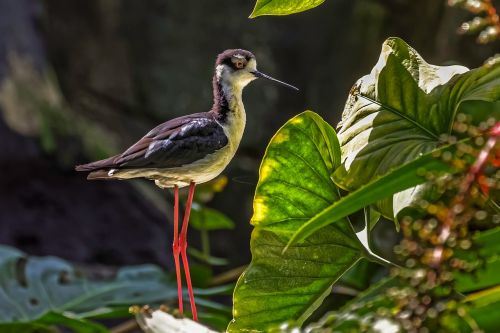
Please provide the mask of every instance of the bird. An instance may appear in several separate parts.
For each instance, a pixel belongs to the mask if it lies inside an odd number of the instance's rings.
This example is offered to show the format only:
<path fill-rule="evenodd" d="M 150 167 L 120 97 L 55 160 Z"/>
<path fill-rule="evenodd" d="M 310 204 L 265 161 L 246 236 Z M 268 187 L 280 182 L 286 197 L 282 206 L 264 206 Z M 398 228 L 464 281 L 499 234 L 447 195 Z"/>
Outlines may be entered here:
<path fill-rule="evenodd" d="M 186 251 L 187 247 L 187 232 L 191 208 L 196 184 L 207 182 L 220 175 L 234 156 L 242 138 L 246 122 L 246 115 L 242 97 L 243 88 L 257 78 L 267 79 L 298 91 L 296 87 L 272 77 L 257 70 L 256 58 L 252 52 L 241 49 L 229 49 L 217 55 L 212 83 L 213 89 L 213 107 L 207 112 L 196 113 L 169 120 L 155 127 L 122 153 L 102 160 L 76 166 L 76 171 L 89 172 L 87 180 L 146 178 L 154 181 L 156 185 L 163 189 L 173 189 L 174 197 L 174 225 L 172 249 L 176 274 L 178 291 L 179 313 L 183 315 L 182 287 L 180 259 L 184 268 L 185 278 L 188 290 L 193 320 L 197 321 L 197 314 Z M 189 187 L 182 226 L 179 234 L 179 188 Z"/>

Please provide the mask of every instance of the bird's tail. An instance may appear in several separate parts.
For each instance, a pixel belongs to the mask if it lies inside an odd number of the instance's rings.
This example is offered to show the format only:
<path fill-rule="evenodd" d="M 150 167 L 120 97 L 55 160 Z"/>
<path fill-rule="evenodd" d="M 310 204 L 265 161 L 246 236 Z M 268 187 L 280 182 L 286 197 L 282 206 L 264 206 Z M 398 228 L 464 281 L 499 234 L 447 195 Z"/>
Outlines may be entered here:
<path fill-rule="evenodd" d="M 109 158 L 81 165 L 77 165 L 75 168 L 76 171 L 83 172 L 90 172 L 87 179 L 91 180 L 100 179 L 109 179 L 114 178 L 109 174 L 109 170 L 115 168 L 116 166 L 114 162 L 115 156 Z"/>
<path fill-rule="evenodd" d="M 87 179 L 90 180 L 108 180 L 113 178 L 109 173 L 109 171 L 107 170 L 96 170 L 98 171 L 94 171 L 88 174 Z"/>

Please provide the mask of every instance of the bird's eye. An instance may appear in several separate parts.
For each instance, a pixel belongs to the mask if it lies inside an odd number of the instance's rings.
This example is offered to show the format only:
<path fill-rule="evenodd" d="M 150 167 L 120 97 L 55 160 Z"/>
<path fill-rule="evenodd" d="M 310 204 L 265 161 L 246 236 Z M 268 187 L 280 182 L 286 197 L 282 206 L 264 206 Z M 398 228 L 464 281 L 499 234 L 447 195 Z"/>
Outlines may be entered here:
<path fill-rule="evenodd" d="M 247 62 L 246 59 L 239 57 L 232 57 L 232 62 L 237 69 L 243 69 L 246 65 Z"/>

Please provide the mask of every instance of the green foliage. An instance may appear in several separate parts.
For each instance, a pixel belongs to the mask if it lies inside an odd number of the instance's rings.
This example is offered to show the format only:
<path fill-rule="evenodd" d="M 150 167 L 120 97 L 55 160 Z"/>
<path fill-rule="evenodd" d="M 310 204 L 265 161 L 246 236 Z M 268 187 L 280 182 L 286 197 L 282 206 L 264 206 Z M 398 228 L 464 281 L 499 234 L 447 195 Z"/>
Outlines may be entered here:
<path fill-rule="evenodd" d="M 474 187 L 462 195 L 472 195 L 475 204 L 455 200 L 461 184 L 467 173 L 485 142 L 486 130 L 498 121 L 500 93 L 500 61 L 491 61 L 473 71 L 459 66 L 441 67 L 427 64 L 415 51 L 400 39 L 391 38 L 384 43 L 380 59 L 370 74 L 360 79 L 351 91 L 343 115 L 338 138 L 333 129 L 317 115 L 309 111 L 292 118 L 272 137 L 261 165 L 254 201 L 254 213 L 251 222 L 255 227 L 251 240 L 252 262 L 239 280 L 234 293 L 233 319 L 228 328 L 229 332 L 250 331 L 261 332 L 273 330 L 286 332 L 293 327 L 301 326 L 319 306 L 339 279 L 357 288 L 366 287 L 370 272 L 359 264 L 354 267 L 357 274 L 365 274 L 352 283 L 352 272 L 346 273 L 362 258 L 390 263 L 374 254 L 370 248 L 371 232 L 381 213 L 392 220 L 404 218 L 404 239 L 399 251 L 405 267 L 396 269 L 397 275 L 367 289 L 343 307 L 310 326 L 312 333 L 327 329 L 343 332 L 367 331 L 382 321 L 400 330 L 428 319 L 430 327 L 461 332 L 483 328 L 487 331 L 499 323 L 483 312 L 497 310 L 500 303 L 498 260 L 499 229 L 479 233 L 472 238 L 467 235 L 468 222 L 477 216 L 479 221 L 489 215 L 482 206 L 497 207 L 497 197 L 483 198 Z M 357 217 L 365 210 L 365 229 L 355 235 L 349 221 Z M 446 206 L 452 203 L 477 207 L 449 215 Z M 495 188 L 495 172 L 489 171 L 489 186 Z M 448 233 L 441 232 L 438 223 L 450 224 Z M 483 226 L 498 218 L 498 210 L 492 209 L 493 218 Z M 436 318 L 425 313 L 425 309 L 440 315 Z M 432 266 L 436 257 L 440 268 Z M 477 292 L 464 298 L 462 293 Z M 342 196 L 339 187 L 349 192 Z M 450 221 L 448 216 L 454 216 L 457 221 Z"/>
<path fill-rule="evenodd" d="M 198 186 L 195 195 L 190 217 L 190 226 L 200 232 L 201 240 L 201 250 L 191 247 L 188 248 L 189 254 L 201 262 L 204 266 L 195 266 L 193 272 L 193 279 L 197 282 L 205 281 L 200 286 L 208 286 L 212 277 L 212 266 L 221 266 L 229 264 L 226 259 L 212 256 L 210 252 L 210 242 L 209 231 L 234 229 L 235 225 L 231 219 L 219 211 L 209 208 L 205 205 L 213 199 L 216 193 L 223 191 L 227 183 L 227 177 L 221 176 L 211 181 Z M 195 274 L 198 267 L 201 274 Z"/>
<path fill-rule="evenodd" d="M 449 152 L 452 148 L 447 146 L 432 152 L 428 153 L 417 158 L 413 161 L 396 168 L 391 171 L 354 191 L 337 201 L 316 215 L 300 227 L 289 241 L 290 246 L 306 238 L 318 230 L 367 206 L 399 192 L 426 182 L 426 172 L 446 172 L 450 173 L 454 171 L 452 167 L 447 163 L 443 161 L 440 157 L 443 152 Z"/>
<path fill-rule="evenodd" d="M 205 230 L 210 231 L 217 230 L 230 229 L 234 229 L 234 222 L 224 214 L 214 209 L 198 206 L 200 205 L 193 206 L 190 217 L 190 226 L 198 230 Z"/>
<path fill-rule="evenodd" d="M 340 332 L 367 331 L 373 326 L 373 312 L 385 313 L 380 309 L 395 307 L 389 295 L 397 290 L 406 287 L 396 278 L 392 277 L 384 280 L 368 288 L 337 311 L 331 312 L 326 315 L 317 323 L 312 324 L 307 328 L 311 332 L 319 332 L 326 327 Z M 493 265 L 480 271 L 478 276 L 462 274 L 461 278 L 457 279 L 456 290 L 461 293 L 476 290 L 482 290 L 462 298 L 459 302 L 450 301 L 447 307 L 467 307 L 468 316 L 482 329 L 486 332 L 495 332 L 498 327 L 498 319 L 490 314 L 500 310 L 500 290 L 498 286 L 500 279 L 499 275 L 490 274 L 489 284 L 492 288 L 483 290 L 487 285 L 481 284 L 483 280 L 481 276 L 489 269 L 496 270 Z M 478 233 L 475 237 L 476 244 L 480 245 L 483 254 L 498 254 L 500 227 L 489 231 Z M 443 321 L 447 321 L 449 325 L 453 325 L 456 332 L 469 332 L 469 325 L 463 317 L 448 315 L 447 317 L 443 316 Z M 473 279 L 480 284 L 472 283 Z M 385 318 L 388 322 L 391 318 Z M 391 323 L 397 326 L 396 322 Z"/>
<path fill-rule="evenodd" d="M 453 134 L 452 127 L 456 114 L 462 112 L 461 107 L 465 102 L 480 101 L 487 104 L 500 99 L 500 68 L 498 64 L 485 66 L 469 71 L 464 67 L 458 66 L 441 67 L 427 64 L 414 49 L 398 38 L 390 38 L 384 43 L 380 58 L 370 75 L 361 78 L 355 85 L 347 101 L 343 114 L 338 135 L 342 152 L 342 166 L 335 171 L 333 177 L 337 185 L 349 191 L 356 190 L 393 169 L 409 162 L 421 155 L 432 151 L 444 144 L 445 136 Z M 386 217 L 393 218 L 403 208 L 413 204 L 420 198 L 425 189 L 420 186 L 399 193 L 393 197 L 380 202 L 375 206 Z M 478 112 L 475 107 L 472 112 Z"/>
<path fill-rule="evenodd" d="M 80 318 L 73 318 L 69 315 L 52 312 L 48 312 L 39 318 L 29 322 L 0 323 L 0 331 L 6 333 L 10 332 L 15 333 L 23 332 L 28 333 L 55 333 L 59 332 L 54 327 L 64 327 L 71 330 L 72 332 L 81 333 L 109 333 L 109 330 L 104 326 L 95 322 L 94 322 Z"/>
<path fill-rule="evenodd" d="M 330 292 L 333 283 L 362 257 L 362 247 L 347 220 L 341 220 L 309 238 L 303 244 L 292 246 L 283 254 L 283 250 L 292 233 L 301 225 L 340 197 L 338 190 L 331 180 L 330 175 L 340 162 L 340 151 L 334 130 L 315 113 L 305 112 L 289 120 L 271 140 L 261 165 L 259 180 L 254 201 L 254 214 L 251 221 L 255 227 L 251 239 L 252 262 L 238 281 L 234 295 L 233 319 L 227 331 L 232 332 L 249 329 L 265 332 L 268 328 L 286 321 L 303 322 L 321 303 Z"/>
<path fill-rule="evenodd" d="M 474 238 L 474 243 L 477 248 L 474 252 L 478 252 L 485 260 L 484 267 L 483 267 L 473 274 L 465 274 L 461 273 L 457 274 L 455 278 L 457 291 L 464 293 L 465 292 L 472 292 L 496 286 L 500 284 L 500 260 L 499 256 L 500 252 L 500 228 L 496 228 L 490 230 L 477 233 Z M 471 255 L 471 251 L 464 250 L 456 252 L 456 256 L 460 258 L 466 258 Z"/>
<path fill-rule="evenodd" d="M 114 277 L 106 280 L 93 280 L 84 277 L 80 271 L 66 261 L 53 257 L 28 257 L 16 249 L 0 245 L 0 332 L 50 332 L 53 325 L 65 326 L 78 333 L 109 332 L 105 327 L 88 319 L 98 318 L 121 317 L 128 315 L 127 308 L 133 304 L 155 304 L 177 299 L 177 288 L 158 267 L 151 265 L 121 268 Z M 199 299 L 198 304 L 210 308 L 219 308 L 219 305 Z M 213 291 L 208 290 L 199 294 L 211 294 Z"/>
<path fill-rule="evenodd" d="M 258 16 L 267 15 L 288 15 L 305 11 L 313 8 L 323 3 L 326 0 L 257 0 L 254 8 L 249 18 L 254 18 Z"/>
<path fill-rule="evenodd" d="M 500 288 L 497 282 L 496 286 L 469 296 L 464 301 L 469 304 L 470 308 L 469 312 L 471 317 L 472 317 L 480 328 L 485 332 L 497 332 L 499 327 L 498 317 L 493 314 L 499 313 L 500 309 Z"/>

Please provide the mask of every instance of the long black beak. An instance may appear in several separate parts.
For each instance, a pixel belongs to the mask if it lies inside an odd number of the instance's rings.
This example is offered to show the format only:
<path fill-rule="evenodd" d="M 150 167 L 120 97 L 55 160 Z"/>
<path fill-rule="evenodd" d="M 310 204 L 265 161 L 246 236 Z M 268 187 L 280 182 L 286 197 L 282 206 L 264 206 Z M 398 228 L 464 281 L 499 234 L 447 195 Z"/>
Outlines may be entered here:
<path fill-rule="evenodd" d="M 299 91 L 299 89 L 298 88 L 294 86 L 284 82 L 276 79 L 270 76 L 256 70 L 255 70 L 251 72 L 253 75 L 259 78 L 264 78 L 273 81 L 297 91 Z"/>

